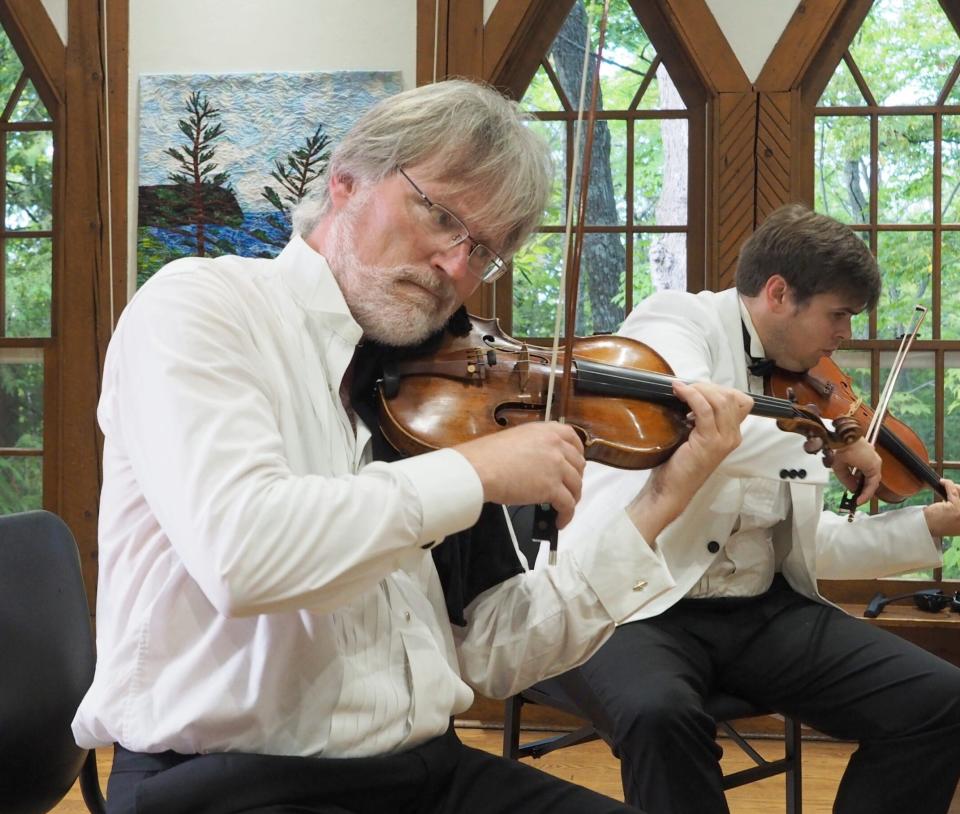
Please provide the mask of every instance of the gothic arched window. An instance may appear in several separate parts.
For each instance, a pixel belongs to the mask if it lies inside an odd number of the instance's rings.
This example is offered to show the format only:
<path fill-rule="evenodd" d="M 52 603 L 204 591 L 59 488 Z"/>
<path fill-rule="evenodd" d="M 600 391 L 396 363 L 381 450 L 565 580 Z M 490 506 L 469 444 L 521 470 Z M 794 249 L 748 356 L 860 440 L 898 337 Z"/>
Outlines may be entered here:
<path fill-rule="evenodd" d="M 702 289 L 705 279 L 706 89 L 684 56 L 677 35 L 649 3 L 612 0 L 600 72 L 600 94 L 592 155 L 576 330 L 578 334 L 615 331 L 636 302 L 658 288 Z M 531 63 L 522 80 L 508 83 L 552 146 L 556 170 L 554 193 L 541 228 L 514 260 L 512 278 L 497 284 L 495 310 L 514 335 L 541 338 L 552 335 L 562 264 L 568 186 L 574 163 L 574 142 L 585 41 L 590 38 L 592 53 L 590 71 L 595 63 L 602 2 L 577 0 L 554 7 L 535 23 L 544 49 L 537 64 Z M 543 34 L 544 26 L 556 33 L 546 42 Z"/>
<path fill-rule="evenodd" d="M 960 91 L 960 39 L 957 32 L 957 8 L 931 0 L 875 0 L 839 61 L 814 108 L 814 201 L 816 209 L 851 225 L 872 248 L 883 273 L 883 294 L 876 310 L 855 320 L 854 341 L 837 359 L 853 375 L 858 389 L 874 403 L 888 376 L 892 360 L 916 304 L 929 308 L 920 336 L 902 371 L 889 409 L 912 427 L 924 441 L 933 467 L 955 481 L 960 475 Z M 960 539 L 947 539 L 944 573 L 921 575 L 960 579 Z M 924 491 L 911 500 L 922 504 L 930 501 L 930 491 Z"/>
<path fill-rule="evenodd" d="M 6 513 L 39 508 L 43 505 L 43 467 L 45 443 L 44 399 L 46 358 L 52 333 L 54 210 L 53 201 L 54 121 L 6 31 L 0 28 L 0 157 L 4 181 L 0 189 L 0 207 L 4 218 L 0 238 L 0 400 L 0 512 Z"/>

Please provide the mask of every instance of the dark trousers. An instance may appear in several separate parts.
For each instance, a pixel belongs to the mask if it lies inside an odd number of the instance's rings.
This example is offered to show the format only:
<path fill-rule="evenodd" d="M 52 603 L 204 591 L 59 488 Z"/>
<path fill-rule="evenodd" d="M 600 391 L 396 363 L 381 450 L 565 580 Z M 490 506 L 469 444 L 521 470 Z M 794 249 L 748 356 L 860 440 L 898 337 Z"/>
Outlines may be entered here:
<path fill-rule="evenodd" d="M 717 688 L 779 712 L 792 715 L 827 735 L 860 742 L 841 781 L 834 807 L 836 814 L 902 814 L 906 812 L 947 813 L 960 773 L 960 670 L 899 637 L 793 592 L 779 576 L 770 592 L 758 598 L 684 600 L 657 618 L 623 625 L 579 671 L 579 679 L 564 687 L 612 740 L 620 761 L 626 801 L 653 814 L 728 812 L 721 784 L 715 722 L 703 711 L 703 700 Z"/>
<path fill-rule="evenodd" d="M 108 787 L 107 814 L 350 814 L 492 814 L 512 812 L 563 814 L 626 814 L 636 810 L 604 796 L 546 774 L 534 768 L 462 745 L 452 728 L 444 735 L 407 752 L 384 757 L 336 759 L 285 757 L 235 753 L 186 756 L 173 753 L 139 754 L 117 747 Z"/>

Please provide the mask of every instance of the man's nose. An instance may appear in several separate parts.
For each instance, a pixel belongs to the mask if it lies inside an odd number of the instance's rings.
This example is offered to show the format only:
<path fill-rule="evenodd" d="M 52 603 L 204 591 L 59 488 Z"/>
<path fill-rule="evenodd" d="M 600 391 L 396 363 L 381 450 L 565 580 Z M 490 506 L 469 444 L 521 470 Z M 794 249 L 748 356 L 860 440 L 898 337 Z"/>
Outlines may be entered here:
<path fill-rule="evenodd" d="M 454 281 L 461 281 L 471 274 L 469 267 L 469 258 L 470 250 L 469 241 L 465 240 L 446 249 L 436 251 L 432 258 L 432 265 L 446 274 Z"/>

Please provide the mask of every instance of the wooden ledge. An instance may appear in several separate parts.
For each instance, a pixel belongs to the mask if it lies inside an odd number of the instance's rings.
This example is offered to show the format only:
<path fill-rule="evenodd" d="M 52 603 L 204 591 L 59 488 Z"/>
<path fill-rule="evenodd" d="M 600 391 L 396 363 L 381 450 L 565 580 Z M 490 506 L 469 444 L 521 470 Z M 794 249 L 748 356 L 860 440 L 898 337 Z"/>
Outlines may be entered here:
<path fill-rule="evenodd" d="M 960 632 L 960 613 L 952 612 L 947 608 L 935 613 L 925 612 L 915 607 L 911 601 L 904 601 L 887 605 L 876 618 L 867 618 L 862 615 L 867 604 L 863 603 L 840 603 L 839 607 L 851 615 L 884 628 L 922 628 L 945 629 L 955 625 Z"/>

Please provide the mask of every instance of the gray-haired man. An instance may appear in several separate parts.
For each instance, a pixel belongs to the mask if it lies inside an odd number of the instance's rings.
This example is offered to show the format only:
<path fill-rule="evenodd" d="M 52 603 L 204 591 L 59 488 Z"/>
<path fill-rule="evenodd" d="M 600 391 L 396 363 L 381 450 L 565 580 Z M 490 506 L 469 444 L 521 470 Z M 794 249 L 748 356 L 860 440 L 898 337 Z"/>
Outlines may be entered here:
<path fill-rule="evenodd" d="M 593 793 L 459 744 L 449 720 L 472 703 L 474 689 L 502 697 L 583 660 L 610 634 L 617 622 L 673 583 L 652 542 L 738 439 L 750 398 L 721 387 L 677 387 L 699 421 L 692 437 L 657 477 L 666 488 L 645 490 L 614 536 L 598 529 L 595 546 L 545 573 L 520 573 L 467 599 L 463 626 L 452 627 L 431 550 L 437 541 L 473 526 L 484 503 L 553 503 L 562 526 L 574 514 L 584 462 L 582 445 L 570 426 L 528 425 L 406 460 L 372 461 L 378 429 L 348 397 L 357 345 L 409 346 L 438 331 L 481 282 L 497 275 L 538 221 L 550 181 L 548 154 L 513 104 L 482 86 L 454 80 L 404 93 L 375 106 L 345 138 L 331 158 L 323 198 L 297 212 L 295 236 L 277 259 L 193 258 L 176 261 L 154 276 L 128 305 L 110 346 L 98 416 L 106 438 L 101 512 L 97 674 L 73 724 L 79 744 L 118 744 L 108 797 L 109 811 L 324 812 L 609 812 L 629 809 Z"/>

